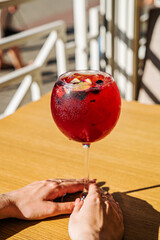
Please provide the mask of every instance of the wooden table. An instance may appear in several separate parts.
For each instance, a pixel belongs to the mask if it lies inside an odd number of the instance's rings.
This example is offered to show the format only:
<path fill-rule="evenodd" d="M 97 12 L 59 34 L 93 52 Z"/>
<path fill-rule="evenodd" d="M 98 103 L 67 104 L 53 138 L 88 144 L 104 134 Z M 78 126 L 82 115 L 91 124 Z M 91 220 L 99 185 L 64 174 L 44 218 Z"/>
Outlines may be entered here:
<path fill-rule="evenodd" d="M 134 102 L 129 102 L 123 101 L 121 117 L 116 127 L 108 137 L 92 145 L 90 151 L 90 177 L 97 178 L 98 181 L 105 181 L 111 192 L 119 202 L 124 214 L 125 232 L 125 239 L 130 240 L 157 240 L 158 236 L 160 217 L 159 213 L 160 209 L 160 106 L 155 105 L 153 106 L 144 105 Z M 67 140 L 57 128 L 52 119 L 50 111 L 50 93 L 34 103 L 31 103 L 20 109 L 12 115 L 0 121 L 0 189 L 1 193 L 16 189 L 37 180 L 55 178 L 75 178 L 83 176 L 83 153 L 81 144 Z M 68 232 L 68 216 L 58 217 L 41 221 L 25 221 L 13 219 L 0 220 L 0 239 L 24 239 L 36 240 L 47 239 L 69 239 Z"/>

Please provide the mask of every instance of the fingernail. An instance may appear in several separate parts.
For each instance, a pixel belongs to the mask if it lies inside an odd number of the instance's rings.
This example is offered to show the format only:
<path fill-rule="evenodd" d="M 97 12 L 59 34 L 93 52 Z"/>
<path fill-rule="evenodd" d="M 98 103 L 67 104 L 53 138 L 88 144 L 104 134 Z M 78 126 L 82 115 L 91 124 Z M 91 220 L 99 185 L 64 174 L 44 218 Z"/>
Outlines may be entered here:
<path fill-rule="evenodd" d="M 80 198 L 77 198 L 75 201 L 75 205 L 78 205 L 80 202 L 81 201 Z"/>

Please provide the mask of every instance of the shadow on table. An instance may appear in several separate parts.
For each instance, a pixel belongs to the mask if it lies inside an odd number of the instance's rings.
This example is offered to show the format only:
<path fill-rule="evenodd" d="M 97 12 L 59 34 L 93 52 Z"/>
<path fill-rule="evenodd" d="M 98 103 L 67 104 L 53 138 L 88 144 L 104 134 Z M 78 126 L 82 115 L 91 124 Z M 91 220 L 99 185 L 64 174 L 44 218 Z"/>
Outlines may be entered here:
<path fill-rule="evenodd" d="M 67 218 L 70 216 L 68 215 L 60 215 L 58 216 L 57 216 L 41 220 L 37 220 L 31 221 L 17 219 L 13 218 L 5 219 L 0 220 L 0 240 L 5 240 L 12 236 L 13 236 L 17 233 L 20 232 L 25 229 L 31 226 L 33 226 L 41 222 L 42 221 L 47 221 L 60 219 Z M 76 192 L 78 193 L 68 194 L 63 197 L 59 198 L 58 198 L 53 201 L 58 202 L 62 202 L 62 201 L 66 202 L 71 201 L 75 201 L 76 198 L 80 196 L 80 192 Z"/>
<path fill-rule="evenodd" d="M 33 225 L 35 225 L 41 221 L 28 221 L 11 218 L 10 219 L 6 219 L 0 220 L 0 238 L 1 240 L 5 240 L 12 236 L 13 236 L 17 233 L 22 231 L 24 229 L 29 227 Z"/>
<path fill-rule="evenodd" d="M 114 199 L 119 202 L 121 208 L 123 212 L 124 218 L 124 222 L 125 230 L 124 239 L 127 240 L 158 240 L 158 234 L 160 222 L 160 213 L 157 211 L 149 204 L 145 201 L 128 195 L 126 194 L 129 193 L 144 190 L 157 187 L 160 187 L 160 184 L 155 186 L 142 189 L 138 189 L 131 191 L 130 191 L 123 193 L 118 192 L 114 193 L 113 194 Z"/>
<path fill-rule="evenodd" d="M 158 233 L 160 222 L 160 213 L 157 211 L 149 204 L 145 201 L 128 195 L 126 194 L 128 193 L 145 190 L 152 188 L 160 187 L 160 185 L 152 186 L 151 187 L 138 189 L 122 193 L 118 192 L 113 193 L 113 196 L 116 201 L 118 201 L 123 212 L 124 218 L 125 231 L 124 240 L 158 240 Z M 42 221 L 46 221 L 65 218 L 69 215 L 62 215 L 48 219 L 39 221 L 29 221 L 14 219 L 8 219 L 0 220 L 0 240 L 5 240 L 19 232 L 23 231 L 22 230 L 39 223 Z M 105 190 L 107 191 L 110 189 L 108 188 Z M 75 195 L 74 198 L 75 200 Z"/>
<path fill-rule="evenodd" d="M 47 221 L 59 219 L 68 218 L 68 215 L 62 215 L 54 217 L 53 217 L 42 220 L 38 220 L 30 221 L 11 218 L 9 219 L 4 219 L 0 220 L 0 240 L 5 240 L 15 235 L 19 232 L 23 231 L 25 229 L 35 225 L 41 222 L 42 221 Z"/>

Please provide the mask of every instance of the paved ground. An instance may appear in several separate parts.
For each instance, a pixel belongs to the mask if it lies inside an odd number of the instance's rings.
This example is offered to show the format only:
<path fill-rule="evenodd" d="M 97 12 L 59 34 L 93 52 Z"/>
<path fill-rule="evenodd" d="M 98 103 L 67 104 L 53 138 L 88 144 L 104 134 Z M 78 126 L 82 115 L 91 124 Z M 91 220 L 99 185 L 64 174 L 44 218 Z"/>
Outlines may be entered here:
<path fill-rule="evenodd" d="M 73 17 L 72 4 L 72 0 L 57 0 L 59 1 L 53 0 L 34 0 L 27 3 L 20 5 L 18 10 L 14 16 L 13 21 L 13 26 L 20 29 L 32 28 L 49 22 L 58 20 L 63 19 L 67 23 L 68 31 L 68 40 L 72 40 L 74 36 L 73 33 L 74 29 L 73 28 Z M 56 64 L 55 59 L 51 58 L 48 62 L 45 68 L 42 73 L 42 78 L 43 82 L 42 89 L 42 95 L 50 91 L 51 91 L 57 76 L 56 71 Z M 35 58 L 45 39 L 41 39 L 37 41 L 28 42 L 26 46 L 21 46 L 22 55 L 25 62 L 27 62 Z M 13 84 L 8 87 L 0 88 L 0 114 L 3 112 L 12 96 L 13 96 L 17 88 L 17 84 Z M 69 69 L 74 69 L 74 56 L 70 56 Z M 88 2 L 89 6 L 99 5 L 99 0 L 89 0 Z M 0 71 L 0 76 L 6 74 L 11 70 L 6 71 Z M 25 104 L 30 101 L 30 96 L 28 96 L 24 103 Z"/>

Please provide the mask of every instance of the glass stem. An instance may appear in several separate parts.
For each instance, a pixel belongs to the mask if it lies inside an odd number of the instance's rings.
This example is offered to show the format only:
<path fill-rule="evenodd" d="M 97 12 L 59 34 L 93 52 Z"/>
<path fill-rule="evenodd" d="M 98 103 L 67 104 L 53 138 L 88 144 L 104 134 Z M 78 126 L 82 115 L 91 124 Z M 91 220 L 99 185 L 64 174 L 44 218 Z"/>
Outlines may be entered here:
<path fill-rule="evenodd" d="M 88 185 L 89 177 L 89 152 L 90 144 L 83 144 L 84 154 L 84 167 L 85 181 L 85 186 L 84 186 L 85 188 L 87 183 Z"/>

